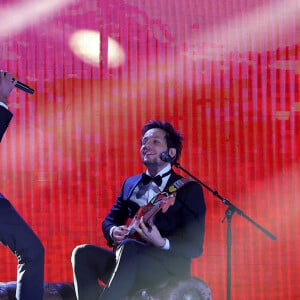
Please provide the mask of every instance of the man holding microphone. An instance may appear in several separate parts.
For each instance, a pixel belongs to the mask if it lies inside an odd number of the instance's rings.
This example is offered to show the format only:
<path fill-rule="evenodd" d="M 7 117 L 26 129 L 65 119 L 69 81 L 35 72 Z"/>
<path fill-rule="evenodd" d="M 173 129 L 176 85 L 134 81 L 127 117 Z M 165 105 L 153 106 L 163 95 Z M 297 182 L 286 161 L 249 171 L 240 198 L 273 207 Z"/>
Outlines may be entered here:
<path fill-rule="evenodd" d="M 38 237 L 6 198 L 0 192 L 0 242 L 9 248 L 17 258 L 18 262 L 17 269 L 17 279 L 16 296 L 17 300 L 43 300 L 44 264 L 44 248 Z M 8 108 L 8 97 L 18 81 L 13 77 L 11 73 L 0 70 L 0 143 L 13 115 Z"/>

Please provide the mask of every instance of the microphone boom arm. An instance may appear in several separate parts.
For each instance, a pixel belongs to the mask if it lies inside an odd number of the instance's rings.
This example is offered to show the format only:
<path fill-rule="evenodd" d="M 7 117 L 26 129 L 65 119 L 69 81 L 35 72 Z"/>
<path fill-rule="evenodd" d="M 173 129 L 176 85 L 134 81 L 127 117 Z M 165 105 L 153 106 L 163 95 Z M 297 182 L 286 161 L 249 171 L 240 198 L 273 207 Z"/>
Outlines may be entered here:
<path fill-rule="evenodd" d="M 222 203 L 226 205 L 231 209 L 233 213 L 236 212 L 243 217 L 249 221 L 259 229 L 261 230 L 272 239 L 275 240 L 277 239 L 273 234 L 269 232 L 265 229 L 259 225 L 255 222 L 242 211 L 234 205 L 227 199 L 223 197 L 219 194 L 217 190 L 214 190 L 209 187 L 209 186 L 202 182 L 197 178 L 181 166 L 179 163 L 175 162 L 174 165 L 176 167 L 180 169 L 196 181 L 208 190 L 215 196 L 220 199 Z"/>

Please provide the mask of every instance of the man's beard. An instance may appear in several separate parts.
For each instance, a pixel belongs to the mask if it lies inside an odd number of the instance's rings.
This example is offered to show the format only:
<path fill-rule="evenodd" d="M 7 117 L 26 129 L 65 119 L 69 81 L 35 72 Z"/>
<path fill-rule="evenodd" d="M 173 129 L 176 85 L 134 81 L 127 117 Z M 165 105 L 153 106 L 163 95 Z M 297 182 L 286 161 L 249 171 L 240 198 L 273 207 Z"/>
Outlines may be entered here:
<path fill-rule="evenodd" d="M 143 164 L 148 168 L 146 169 L 150 169 L 154 170 L 157 169 L 157 170 L 164 166 L 165 164 L 166 163 L 161 160 L 161 159 L 157 157 L 158 158 L 154 158 L 150 160 L 143 160 Z"/>

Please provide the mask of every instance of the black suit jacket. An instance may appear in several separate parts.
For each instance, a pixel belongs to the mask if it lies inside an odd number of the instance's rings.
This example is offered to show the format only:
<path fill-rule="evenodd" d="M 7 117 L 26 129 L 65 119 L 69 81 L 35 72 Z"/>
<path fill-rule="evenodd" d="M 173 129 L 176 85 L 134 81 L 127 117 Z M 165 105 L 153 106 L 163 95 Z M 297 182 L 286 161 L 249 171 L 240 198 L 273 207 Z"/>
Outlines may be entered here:
<path fill-rule="evenodd" d="M 0 143 L 1 141 L 3 136 L 7 128 L 12 117 L 13 116 L 11 112 L 2 106 L 0 106 Z"/>
<path fill-rule="evenodd" d="M 190 275 L 190 269 L 191 259 L 202 255 L 204 238 L 206 206 L 204 200 L 203 191 L 201 185 L 192 181 L 178 191 L 174 205 L 169 207 L 166 213 L 159 212 L 155 217 L 154 222 L 163 237 L 169 239 L 170 243 L 170 251 L 163 250 L 153 247 L 153 252 L 157 252 L 158 257 L 163 257 L 162 261 L 173 275 Z M 134 189 L 141 179 L 142 174 L 127 178 L 124 182 L 120 193 L 115 203 L 102 223 L 103 234 L 111 247 L 113 242 L 109 234 L 111 226 L 119 226 L 124 224 L 128 219 L 133 217 L 139 208 L 137 204 L 130 199 Z M 182 177 L 172 171 L 170 178 L 167 183 L 167 187 Z"/>

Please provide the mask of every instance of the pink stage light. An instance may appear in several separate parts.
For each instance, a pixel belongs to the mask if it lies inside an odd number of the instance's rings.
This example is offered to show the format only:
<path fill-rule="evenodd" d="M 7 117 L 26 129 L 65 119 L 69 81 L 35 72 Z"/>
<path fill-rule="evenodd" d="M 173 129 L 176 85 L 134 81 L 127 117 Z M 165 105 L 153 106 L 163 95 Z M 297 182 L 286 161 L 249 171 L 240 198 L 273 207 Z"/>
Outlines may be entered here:
<path fill-rule="evenodd" d="M 38 23 L 41 19 L 43 17 L 52 15 L 64 7 L 77 1 L 73 0 L 53 0 L 49 1 L 45 0 L 42 1 L 38 0 L 31 0 L 25 2 L 11 5 L 6 8 L 1 8 L 0 15 L 1 22 L 0 35 L 0 39 L 5 38 L 24 29 L 30 25 Z"/>

